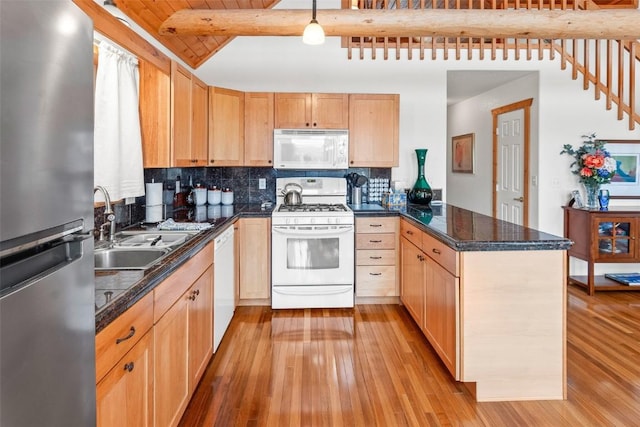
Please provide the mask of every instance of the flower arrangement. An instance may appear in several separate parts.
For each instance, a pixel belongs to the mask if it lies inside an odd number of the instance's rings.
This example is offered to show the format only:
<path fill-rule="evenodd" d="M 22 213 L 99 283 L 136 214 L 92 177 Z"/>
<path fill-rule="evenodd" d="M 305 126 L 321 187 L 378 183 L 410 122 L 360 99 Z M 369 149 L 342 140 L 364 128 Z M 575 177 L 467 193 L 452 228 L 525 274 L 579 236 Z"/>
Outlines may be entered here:
<path fill-rule="evenodd" d="M 597 186 L 610 183 L 612 178 L 616 172 L 616 161 L 604 147 L 606 142 L 595 139 L 595 134 L 581 136 L 584 138 L 583 145 L 576 150 L 569 144 L 565 144 L 560 154 L 568 154 L 574 157 L 575 161 L 570 166 L 572 169 L 572 173 L 578 175 L 581 183 L 587 186 Z"/>

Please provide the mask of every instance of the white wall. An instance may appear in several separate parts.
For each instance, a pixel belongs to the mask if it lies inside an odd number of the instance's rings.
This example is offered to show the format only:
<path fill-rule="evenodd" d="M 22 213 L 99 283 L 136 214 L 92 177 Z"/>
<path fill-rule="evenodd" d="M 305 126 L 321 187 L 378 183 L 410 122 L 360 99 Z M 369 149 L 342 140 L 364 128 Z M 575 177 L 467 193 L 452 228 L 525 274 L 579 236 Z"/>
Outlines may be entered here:
<path fill-rule="evenodd" d="M 447 165 L 447 203 L 477 211 L 488 215 L 492 215 L 492 207 L 493 149 L 492 114 L 490 110 L 530 98 L 534 99 L 530 111 L 531 115 L 530 156 L 529 170 L 532 183 L 537 175 L 538 129 L 538 101 L 539 95 L 538 73 L 534 72 L 528 75 L 471 98 L 450 106 L 448 110 L 448 121 L 447 140 L 451 141 L 452 136 L 474 133 L 476 162 L 473 174 L 459 173 L 451 173 L 450 160 Z M 537 187 L 530 186 L 530 198 L 529 227 L 538 228 L 537 201 Z M 451 142 L 447 146 L 447 158 L 451 160 Z M 468 77 L 473 79 L 473 72 L 468 72 Z"/>

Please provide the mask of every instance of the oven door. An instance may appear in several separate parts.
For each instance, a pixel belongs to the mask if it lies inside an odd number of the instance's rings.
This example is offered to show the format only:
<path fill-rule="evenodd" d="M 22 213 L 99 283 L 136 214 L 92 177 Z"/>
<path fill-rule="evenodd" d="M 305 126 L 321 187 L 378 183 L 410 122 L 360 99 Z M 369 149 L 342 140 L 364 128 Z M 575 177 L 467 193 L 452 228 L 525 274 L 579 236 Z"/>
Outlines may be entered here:
<path fill-rule="evenodd" d="M 354 279 L 354 225 L 328 225 L 306 226 L 298 225 L 296 226 L 272 226 L 272 281 L 274 286 L 326 285 L 345 284 L 353 285 Z"/>

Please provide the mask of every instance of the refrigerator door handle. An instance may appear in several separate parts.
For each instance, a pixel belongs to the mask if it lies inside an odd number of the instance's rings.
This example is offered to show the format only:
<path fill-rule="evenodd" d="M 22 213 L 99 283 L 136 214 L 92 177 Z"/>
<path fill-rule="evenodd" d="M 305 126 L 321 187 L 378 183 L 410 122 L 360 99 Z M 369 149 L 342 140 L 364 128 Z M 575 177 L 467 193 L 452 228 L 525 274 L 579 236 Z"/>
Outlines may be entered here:
<path fill-rule="evenodd" d="M 55 272 L 80 259 L 83 255 L 83 241 L 87 240 L 91 236 L 83 235 L 71 235 L 54 242 L 49 243 L 43 247 L 30 250 L 25 252 L 21 258 L 19 253 L 7 261 L 0 269 L 0 273 L 2 280 L 0 291 L 0 297 L 11 289 L 16 290 Z"/>

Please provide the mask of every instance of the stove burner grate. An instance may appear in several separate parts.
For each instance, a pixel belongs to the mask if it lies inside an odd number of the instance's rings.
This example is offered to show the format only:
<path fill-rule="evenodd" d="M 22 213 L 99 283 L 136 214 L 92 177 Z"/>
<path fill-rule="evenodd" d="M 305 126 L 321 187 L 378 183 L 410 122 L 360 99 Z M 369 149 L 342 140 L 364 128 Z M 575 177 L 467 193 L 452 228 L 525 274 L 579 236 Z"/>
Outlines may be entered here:
<path fill-rule="evenodd" d="M 278 212 L 346 212 L 347 208 L 342 204 L 312 204 L 290 205 L 284 205 L 284 204 L 279 207 Z"/>

